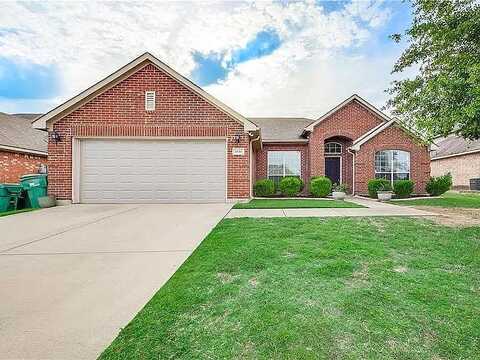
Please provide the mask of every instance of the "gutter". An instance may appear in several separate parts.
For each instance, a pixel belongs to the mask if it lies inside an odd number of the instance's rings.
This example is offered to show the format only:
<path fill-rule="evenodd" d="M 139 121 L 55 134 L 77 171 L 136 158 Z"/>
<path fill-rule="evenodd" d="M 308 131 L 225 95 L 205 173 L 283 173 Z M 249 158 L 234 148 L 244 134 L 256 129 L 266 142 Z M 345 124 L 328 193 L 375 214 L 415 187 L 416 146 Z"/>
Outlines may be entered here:
<path fill-rule="evenodd" d="M 15 147 L 11 146 L 4 145 L 0 145 L 0 150 L 6 150 L 6 151 L 22 153 L 43 156 L 47 157 L 48 155 L 48 153 L 46 152 L 28 149 Z"/>
<path fill-rule="evenodd" d="M 473 150 L 459 153 L 446 155 L 442 156 L 436 157 L 431 158 L 431 161 L 439 160 L 449 158 L 465 155 L 472 154 L 479 152 L 480 152 L 480 149 L 475 149 L 477 150 Z"/>

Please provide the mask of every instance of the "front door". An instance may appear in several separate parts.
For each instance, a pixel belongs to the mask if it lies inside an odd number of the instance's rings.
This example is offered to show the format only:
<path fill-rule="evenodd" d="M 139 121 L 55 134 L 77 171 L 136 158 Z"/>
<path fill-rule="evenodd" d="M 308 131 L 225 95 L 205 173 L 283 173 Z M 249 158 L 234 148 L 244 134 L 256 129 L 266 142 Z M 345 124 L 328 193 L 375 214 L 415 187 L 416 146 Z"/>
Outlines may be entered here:
<path fill-rule="evenodd" d="M 341 158 L 339 157 L 326 157 L 325 160 L 325 175 L 329 178 L 331 179 L 332 183 L 340 184 L 341 180 Z"/>

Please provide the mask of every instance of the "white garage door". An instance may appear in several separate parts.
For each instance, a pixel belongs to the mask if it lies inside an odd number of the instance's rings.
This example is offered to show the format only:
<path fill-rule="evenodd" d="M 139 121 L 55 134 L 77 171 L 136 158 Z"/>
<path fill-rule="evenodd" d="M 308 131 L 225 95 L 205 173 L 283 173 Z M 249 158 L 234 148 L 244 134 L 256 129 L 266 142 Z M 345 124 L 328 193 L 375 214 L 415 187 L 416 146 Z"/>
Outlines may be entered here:
<path fill-rule="evenodd" d="M 226 202 L 226 145 L 225 140 L 165 140 L 101 139 L 81 139 L 80 144 L 79 191 L 81 203 L 171 203 Z"/>

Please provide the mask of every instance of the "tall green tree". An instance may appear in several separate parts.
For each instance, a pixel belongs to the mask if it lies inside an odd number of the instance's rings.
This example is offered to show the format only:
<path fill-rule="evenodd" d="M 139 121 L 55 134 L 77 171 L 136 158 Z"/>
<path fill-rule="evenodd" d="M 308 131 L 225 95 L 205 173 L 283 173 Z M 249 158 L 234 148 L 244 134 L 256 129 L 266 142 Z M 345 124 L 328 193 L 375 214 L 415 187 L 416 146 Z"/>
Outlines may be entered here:
<path fill-rule="evenodd" d="M 413 20 L 411 27 L 403 35 L 397 34 L 390 36 L 394 41 L 399 42 L 406 36 L 408 46 L 394 66 L 392 73 L 400 73 L 410 68 L 419 68 L 416 76 L 392 82 L 391 88 L 386 91 L 392 96 L 387 104 L 393 113 L 418 129 L 422 130 L 431 137 L 454 133 L 469 139 L 480 139 L 480 1 L 474 0 L 412 0 Z"/>

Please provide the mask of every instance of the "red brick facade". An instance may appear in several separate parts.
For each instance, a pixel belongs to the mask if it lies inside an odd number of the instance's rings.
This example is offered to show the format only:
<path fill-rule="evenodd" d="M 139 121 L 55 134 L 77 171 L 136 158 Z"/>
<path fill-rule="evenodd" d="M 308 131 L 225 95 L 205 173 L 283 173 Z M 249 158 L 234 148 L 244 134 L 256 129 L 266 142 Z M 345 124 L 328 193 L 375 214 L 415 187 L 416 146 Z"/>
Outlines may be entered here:
<path fill-rule="evenodd" d="M 232 199 L 250 197 L 250 140 L 243 130 L 243 125 L 212 105 L 183 85 L 152 65 L 149 64 L 63 118 L 54 124 L 54 130 L 58 132 L 62 142 L 55 143 L 50 138 L 48 148 L 50 164 L 49 173 L 49 193 L 57 196 L 58 199 L 71 200 L 72 194 L 72 138 L 76 136 L 89 136 L 110 137 L 114 136 L 133 137 L 224 137 L 228 139 L 227 168 L 227 197 Z M 145 111 L 145 91 L 156 91 L 156 111 Z M 244 156 L 232 156 L 232 147 L 244 148 Z M 238 143 L 234 137 L 241 136 Z"/>
<path fill-rule="evenodd" d="M 307 184 L 310 177 L 309 174 L 309 167 L 308 163 L 309 159 L 308 152 L 308 144 L 304 143 L 292 144 L 284 143 L 285 144 L 265 143 L 260 151 L 256 152 L 255 171 L 256 176 L 256 180 L 263 179 L 267 177 L 267 162 L 268 151 L 299 151 L 301 156 L 301 168 L 302 180 Z"/>
<path fill-rule="evenodd" d="M 430 175 L 430 157 L 428 149 L 425 145 L 420 144 L 398 127 L 392 126 L 380 133 L 362 146 L 355 159 L 356 163 L 355 180 L 357 193 L 364 194 L 368 192 L 367 186 L 368 180 L 374 178 L 374 160 L 375 152 L 390 149 L 406 151 L 410 153 L 410 179 L 415 182 L 415 193 L 421 194 L 425 193 L 425 186 L 429 179 Z"/>
<path fill-rule="evenodd" d="M 196 92 L 180 79 L 167 74 L 152 62 L 146 64 L 142 62 L 138 64 L 113 86 L 90 95 L 70 113 L 60 114 L 60 119 L 53 124 L 53 129 L 61 138 L 57 143 L 50 137 L 48 146 L 49 160 L 49 193 L 61 200 L 72 200 L 72 146 L 74 138 L 91 137 L 206 138 L 227 138 L 227 199 L 250 198 L 252 181 L 267 177 L 267 159 L 269 150 L 301 151 L 301 168 L 303 180 L 307 183 L 311 176 L 325 174 L 325 160 L 324 147 L 326 142 L 333 141 L 342 144 L 341 180 L 358 193 L 365 193 L 367 181 L 374 177 L 374 152 L 389 149 L 405 150 L 411 152 L 411 178 L 416 184 L 416 192 L 423 193 L 425 184 L 430 174 L 430 168 L 427 147 L 418 143 L 399 128 L 389 128 L 362 146 L 355 156 L 356 170 L 353 174 L 354 156 L 348 150 L 354 141 L 385 120 L 357 97 L 318 123 L 308 137 L 308 142 L 288 143 L 266 143 L 255 154 L 251 154 L 250 136 L 244 130 L 244 124 L 236 120 L 237 116 L 231 112 L 221 110 Z M 156 109 L 152 111 L 145 111 L 145 91 L 155 91 Z M 233 156 L 232 148 L 243 148 L 244 152 Z"/>
<path fill-rule="evenodd" d="M 343 137 L 346 143 L 351 142 L 363 135 L 369 130 L 382 123 L 382 120 L 357 102 L 353 101 L 329 116 L 316 126 L 309 138 L 310 150 L 310 156 L 311 172 L 312 176 L 319 175 L 323 175 L 325 170 L 324 149 L 324 145 L 327 139 L 337 137 Z M 343 177 L 344 183 L 352 184 L 352 177 Z M 349 165 L 346 161 L 344 165 Z"/>
<path fill-rule="evenodd" d="M 12 152 L 0 151 L 0 183 L 18 183 L 21 176 L 26 174 L 37 173 L 41 164 L 47 164 L 47 156 L 42 156 Z"/>
<path fill-rule="evenodd" d="M 307 183 L 311 176 L 325 175 L 325 158 L 324 149 L 325 143 L 332 141 L 342 144 L 341 165 L 341 172 L 342 182 L 347 184 L 350 193 L 354 189 L 357 194 L 366 194 L 368 180 L 375 178 L 374 165 L 374 153 L 381 150 L 402 150 L 410 152 L 410 177 L 415 183 L 415 193 L 425 193 L 425 186 L 430 176 L 430 160 L 427 146 L 421 144 L 403 130 L 395 126 L 388 128 L 361 146 L 360 150 L 355 154 L 355 177 L 353 174 L 353 163 L 354 155 L 347 151 L 354 141 L 372 129 L 384 122 L 379 116 L 356 101 L 351 101 L 318 124 L 310 135 L 308 144 L 264 144 L 263 150 L 256 153 L 256 180 L 266 177 L 267 161 L 267 151 L 272 150 L 295 150 L 302 149 L 302 178 Z M 355 187 L 353 183 L 355 178 Z"/>

